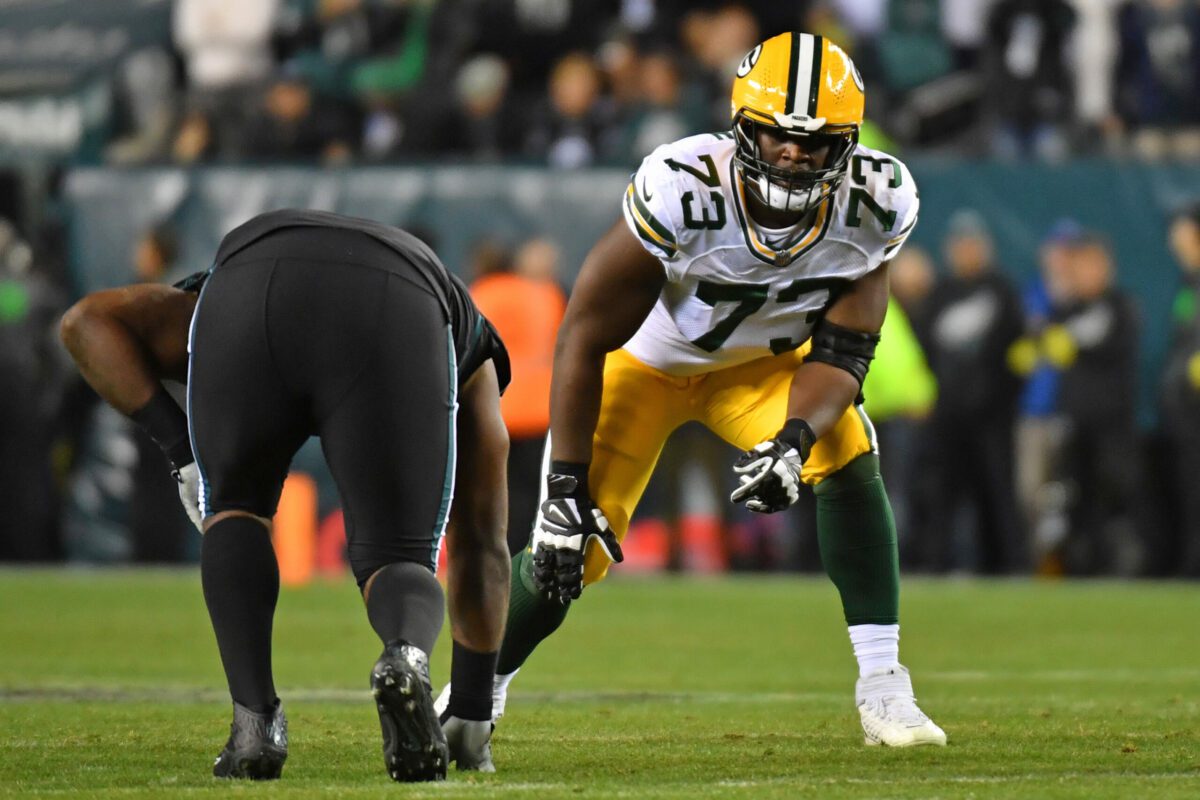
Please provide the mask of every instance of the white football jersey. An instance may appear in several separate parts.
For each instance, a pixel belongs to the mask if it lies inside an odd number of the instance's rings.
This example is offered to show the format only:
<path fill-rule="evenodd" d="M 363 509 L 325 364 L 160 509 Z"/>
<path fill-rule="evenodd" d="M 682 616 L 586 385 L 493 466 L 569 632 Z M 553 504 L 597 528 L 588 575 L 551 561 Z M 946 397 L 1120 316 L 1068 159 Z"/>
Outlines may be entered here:
<path fill-rule="evenodd" d="M 850 159 L 846 176 L 835 194 L 819 208 L 810 227 L 775 242 L 778 233 L 757 228 L 747 216 L 744 185 L 734 165 L 735 143 L 730 132 L 692 136 L 657 148 L 643 161 L 626 192 L 623 207 L 626 222 L 648 250 L 662 262 L 668 279 L 655 307 L 625 348 L 642 362 L 675 376 L 695 375 L 800 347 L 839 289 L 875 269 L 895 255 L 915 225 L 919 203 L 915 183 L 908 169 L 897 158 L 859 145 Z"/>

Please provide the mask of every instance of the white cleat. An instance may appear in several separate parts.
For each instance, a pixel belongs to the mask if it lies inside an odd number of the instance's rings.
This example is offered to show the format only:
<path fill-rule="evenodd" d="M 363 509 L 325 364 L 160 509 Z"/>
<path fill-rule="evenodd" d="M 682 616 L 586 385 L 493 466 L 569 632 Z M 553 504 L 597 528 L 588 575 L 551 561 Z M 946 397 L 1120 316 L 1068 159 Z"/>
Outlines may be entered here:
<path fill-rule="evenodd" d="M 897 664 L 895 667 L 881 669 L 859 679 L 856 685 L 856 700 L 865 736 L 865 744 L 898 747 L 929 745 L 946 746 L 946 734 L 917 706 L 907 668 Z"/>
<path fill-rule="evenodd" d="M 476 771 L 488 773 L 495 773 L 496 769 L 492 760 L 490 738 L 494 724 L 486 720 L 480 721 L 470 721 L 450 716 L 441 725 L 448 742 L 450 757 L 460 771 Z"/>
<path fill-rule="evenodd" d="M 434 710 L 439 719 L 444 715 L 448 707 L 449 699 L 452 685 L 448 682 L 434 701 Z"/>
<path fill-rule="evenodd" d="M 507 693 L 509 685 L 520 669 L 505 675 L 494 675 L 492 702 L 492 721 L 493 725 L 504 715 L 507 698 Z M 451 692 L 451 684 L 447 683 L 435 701 L 434 708 L 437 715 L 441 718 L 447 709 Z"/>

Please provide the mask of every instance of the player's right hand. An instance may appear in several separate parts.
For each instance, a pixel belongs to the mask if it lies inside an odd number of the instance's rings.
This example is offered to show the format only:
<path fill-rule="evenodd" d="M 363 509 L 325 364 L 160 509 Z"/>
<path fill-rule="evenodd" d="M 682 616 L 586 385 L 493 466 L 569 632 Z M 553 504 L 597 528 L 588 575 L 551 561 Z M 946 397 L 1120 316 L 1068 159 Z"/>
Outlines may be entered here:
<path fill-rule="evenodd" d="M 789 419 L 774 438 L 760 443 L 739 457 L 733 467 L 739 483 L 729 499 L 736 503 L 744 503 L 747 509 L 760 513 L 776 513 L 789 507 L 798 500 L 802 468 L 810 453 L 816 438 L 807 422 L 799 419 Z"/>
<path fill-rule="evenodd" d="M 547 498 L 541 505 L 538 523 L 535 527 L 532 541 L 533 577 L 536 587 L 548 597 L 564 604 L 581 596 L 585 557 L 588 543 L 594 540 L 610 560 L 616 563 L 623 561 L 623 554 L 619 543 L 602 511 L 593 504 L 586 490 L 574 476 L 551 473 L 547 477 Z"/>
<path fill-rule="evenodd" d="M 197 465 L 194 461 L 172 472 L 173 476 L 179 485 L 179 495 L 183 506 L 189 518 L 198 530 L 203 534 L 202 519 L 199 504 L 200 472 Z"/>

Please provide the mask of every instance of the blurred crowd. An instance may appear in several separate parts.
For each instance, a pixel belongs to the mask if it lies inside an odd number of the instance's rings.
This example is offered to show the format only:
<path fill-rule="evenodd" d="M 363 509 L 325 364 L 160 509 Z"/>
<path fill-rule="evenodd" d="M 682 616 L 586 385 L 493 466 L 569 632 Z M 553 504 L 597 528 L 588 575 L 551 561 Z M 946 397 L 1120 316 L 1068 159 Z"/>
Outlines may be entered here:
<path fill-rule="evenodd" d="M 1112 244 L 1103 233 L 1060 218 L 1045 230 L 1035 281 L 1017 286 L 997 258 L 987 219 L 965 208 L 951 218 L 939 253 L 910 244 L 892 262 L 892 299 L 878 356 L 864 388 L 868 411 L 877 425 L 884 473 L 896 515 L 906 569 L 936 573 L 1200 576 L 1200 497 L 1189 484 L 1200 467 L 1200 204 L 1177 212 L 1164 235 L 1179 267 L 1178 290 L 1171 309 L 1143 309 L 1118 285 Z M 94 399 L 56 346 L 55 323 L 68 300 L 31 269 L 32 251 L 9 224 L 0 225 L 0 392 L 0 560 L 57 560 L 106 563 L 184 561 L 195 558 L 198 546 L 156 446 L 126 419 Z M 736 453 L 704 431 L 684 427 L 670 442 L 626 542 L 629 569 L 818 569 L 811 495 L 784 515 L 756 516 L 724 502 L 732 487 L 729 467 Z M 466 270 L 474 297 L 503 335 L 513 358 L 514 384 L 501 405 L 513 442 L 510 464 L 510 547 L 524 546 L 536 505 L 555 335 L 566 304 L 560 249 L 545 237 L 512 242 L 490 238 L 476 242 Z M 1135 413 L 1141 315 L 1170 314 L 1173 341 L 1158 381 L 1158 429 L 1140 430 Z M 174 274 L 175 236 L 168 225 L 148 229 L 130 252 L 131 280 L 159 282 Z M 316 478 L 322 531 L 336 539 L 341 536 L 337 494 L 316 447 L 305 447 L 294 466 Z"/>
<path fill-rule="evenodd" d="M 445 156 L 469 161 L 526 160 L 564 168 L 635 163 L 658 144 L 695 132 L 729 127 L 729 84 L 737 63 L 758 40 L 789 29 L 827 35 L 851 52 L 867 83 L 867 143 L 877 146 L 1052 160 L 1079 153 L 1122 153 L 1147 158 L 1200 159 L 1200 11 L 1198 0 L 821 0 L 720 2 L 661 0 L 175 0 L 171 47 L 142 49 L 124 60 L 114 81 L 120 114 L 105 152 L 110 163 L 406 160 Z"/>
<path fill-rule="evenodd" d="M 938 398 L 927 417 L 884 423 L 916 426 L 921 429 L 895 469 L 922 476 L 910 482 L 906 526 L 915 545 L 907 552 L 911 562 L 937 572 L 971 567 L 992 575 L 1033 567 L 1044 573 L 1139 574 L 1146 554 L 1134 518 L 1142 473 L 1135 419 L 1139 313 L 1130 297 L 1117 287 L 1111 244 L 1101 233 L 1084 230 L 1069 219 L 1054 224 L 1042 244 L 1039 279 L 1026 288 L 1013 285 L 995 261 L 987 225 L 974 211 L 960 211 L 951 219 L 943 254 L 947 275 L 935 282 L 930 255 L 915 247 L 899 254 L 896 266 L 896 298 L 908 316 L 938 385 Z M 975 563 L 963 563 L 962 553 L 971 552 Z M 973 537 L 973 547 L 965 547 L 961 537 Z"/>
<path fill-rule="evenodd" d="M 1083 153 L 1147 159 L 1200 159 L 1200 2 L 1193 0 L 804 0 L 789 3 L 647 0 L 175 0 L 171 46 L 142 48 L 124 59 L 114 77 L 119 116 L 103 152 L 112 165 L 172 163 L 537 163 L 559 168 L 634 164 L 655 146 L 690 133 L 727 128 L 729 76 L 756 40 L 796 28 L 827 35 L 850 50 L 868 82 L 867 144 L 955 155 L 1052 160 Z M 1069 218 L 1046 222 L 1035 282 L 1013 283 L 1030 265 L 998 263 L 989 220 L 970 208 L 953 215 L 937 253 L 910 244 L 892 264 L 892 298 L 879 356 L 864 387 L 909 569 L 932 572 L 1200 576 L 1200 496 L 1188 484 L 1200 470 L 1200 209 L 1199 205 L 1179 212 L 1163 233 L 1179 267 L 1179 289 L 1171 308 L 1142 308 L 1117 286 L 1113 243 Z M 23 233 L 0 220 L 0 560 L 106 563 L 188 561 L 199 549 L 156 446 L 123 417 L 95 400 L 57 344 L 55 322 L 70 301 L 62 229 Z M 788 513 L 763 518 L 727 504 L 733 452 L 707 433 L 685 427 L 670 441 L 626 542 L 627 569 L 818 569 L 811 495 Z M 523 546 L 536 503 L 554 337 L 568 293 L 558 242 L 481 239 L 462 271 L 512 352 L 516 382 L 502 407 L 512 436 L 510 546 Z M 1157 381 L 1157 429 L 1140 429 L 1134 415 L 1142 315 L 1171 317 L 1173 343 Z M 166 223 L 146 229 L 128 253 L 129 281 L 169 282 L 184 273 L 177 231 Z M 337 552 L 338 499 L 317 447 L 300 452 L 295 466 L 316 478 L 323 552 Z"/>

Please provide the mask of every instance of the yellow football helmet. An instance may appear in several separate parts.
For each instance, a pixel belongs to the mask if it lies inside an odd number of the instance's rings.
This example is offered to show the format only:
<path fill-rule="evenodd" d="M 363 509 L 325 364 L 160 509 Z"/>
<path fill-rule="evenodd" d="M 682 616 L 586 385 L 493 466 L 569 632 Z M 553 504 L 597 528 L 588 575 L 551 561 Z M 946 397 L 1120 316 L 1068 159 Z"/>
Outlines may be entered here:
<path fill-rule="evenodd" d="M 737 149 L 736 164 L 748 188 L 770 207 L 781 210 L 806 211 L 819 205 L 834 192 L 844 177 L 849 159 L 856 145 L 863 120 L 865 95 L 861 76 L 847 53 L 826 37 L 788 31 L 756 45 L 740 63 L 732 88 L 731 113 Z M 803 137 L 810 152 L 826 145 L 830 148 L 823 167 L 810 171 L 795 172 L 777 167 L 762 159 L 757 134 L 762 126 L 786 136 Z"/>

